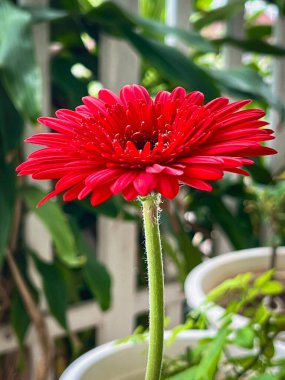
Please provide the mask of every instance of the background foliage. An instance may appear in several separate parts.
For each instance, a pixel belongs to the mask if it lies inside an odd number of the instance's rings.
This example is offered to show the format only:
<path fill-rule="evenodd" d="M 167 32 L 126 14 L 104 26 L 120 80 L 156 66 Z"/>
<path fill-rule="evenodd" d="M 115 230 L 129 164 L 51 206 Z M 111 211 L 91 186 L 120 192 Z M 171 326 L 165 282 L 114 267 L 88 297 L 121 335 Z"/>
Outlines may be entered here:
<path fill-rule="evenodd" d="M 284 12 L 283 1 L 264 1 L 264 8 L 248 15 L 245 24 L 245 38 L 238 39 L 224 31 L 222 35 L 209 39 L 205 31 L 211 26 L 228 21 L 247 4 L 254 1 L 235 1 L 214 9 L 212 1 L 194 1 L 194 13 L 191 17 L 191 29 L 183 30 L 166 26 L 165 1 L 141 0 L 139 15 L 132 14 L 109 1 L 74 0 L 51 1 L 50 8 L 21 8 L 9 0 L 1 0 L 0 5 L 0 177 L 0 231 L 1 297 L 0 324 L 10 319 L 21 345 L 24 340 L 30 320 L 19 291 L 12 280 L 6 257 L 15 229 L 15 214 L 18 201 L 22 206 L 17 242 L 13 254 L 22 275 L 36 303 L 38 299 L 37 291 L 27 276 L 27 262 L 32 259 L 42 279 L 49 311 L 67 331 L 66 312 L 68 305 L 94 297 L 104 311 L 111 305 L 111 279 L 107 269 L 96 259 L 96 255 L 86 242 L 86 235 L 94 234 L 98 215 L 138 220 L 139 209 L 134 202 L 131 212 L 121 197 L 116 197 L 100 206 L 92 209 L 87 202 L 63 204 L 61 200 L 50 202 L 39 209 L 34 208 L 37 201 L 42 195 L 40 188 L 26 186 L 15 176 L 15 168 L 23 157 L 22 144 L 25 123 L 36 124 L 36 119 L 41 113 L 41 75 L 35 60 L 35 50 L 32 33 L 33 25 L 44 21 L 50 22 L 51 40 L 51 80 L 53 108 L 73 108 L 81 103 L 81 98 L 88 93 L 95 95 L 101 86 L 98 75 L 98 57 L 100 53 L 100 32 L 128 42 L 141 58 L 141 82 L 153 94 L 162 89 L 170 90 L 176 86 L 183 85 L 188 91 L 198 89 L 204 92 L 207 100 L 225 94 L 237 99 L 248 97 L 254 99 L 254 104 L 268 110 L 270 106 L 276 108 L 283 118 L 284 106 L 271 92 L 269 84 L 272 57 L 284 57 L 285 49 L 272 43 L 273 26 L 255 22 L 269 3 L 279 7 L 280 12 Z M 190 270 L 201 261 L 203 254 L 215 255 L 214 237 L 216 229 L 222 230 L 235 249 L 253 247 L 262 244 L 258 208 L 245 207 L 249 201 L 258 199 L 251 186 L 275 185 L 276 181 L 270 173 L 263 159 L 257 159 L 255 167 L 249 168 L 252 178 L 250 186 L 242 179 L 228 176 L 214 185 L 214 191 L 210 194 L 184 188 L 174 207 L 164 201 L 163 232 L 164 251 L 175 264 L 181 285 Z M 48 264 L 42 261 L 37 252 L 32 252 L 25 241 L 23 231 L 24 216 L 27 211 L 34 213 L 41 219 L 54 241 L 54 261 Z M 226 45 L 232 45 L 246 53 L 247 59 L 241 67 L 230 69 L 222 68 L 222 51 Z M 172 35 L 186 47 L 182 51 L 164 42 Z M 235 208 L 230 205 L 228 200 L 235 200 Z"/>

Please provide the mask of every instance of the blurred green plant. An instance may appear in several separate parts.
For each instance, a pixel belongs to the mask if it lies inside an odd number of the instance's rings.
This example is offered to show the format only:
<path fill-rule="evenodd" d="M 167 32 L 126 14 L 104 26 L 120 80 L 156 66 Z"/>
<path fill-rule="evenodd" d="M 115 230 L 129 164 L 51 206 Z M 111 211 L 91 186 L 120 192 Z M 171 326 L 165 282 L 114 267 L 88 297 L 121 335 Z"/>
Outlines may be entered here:
<path fill-rule="evenodd" d="M 266 297 L 279 296 L 284 292 L 284 286 L 272 278 L 274 272 L 270 270 L 257 277 L 250 273 L 245 273 L 224 282 L 209 293 L 207 301 L 201 308 L 190 313 L 185 324 L 179 326 L 174 329 L 170 338 L 171 344 L 180 332 L 195 328 L 205 328 L 206 310 L 212 308 L 212 303 L 234 292 L 239 292 L 228 303 L 224 313 L 220 319 L 220 327 L 215 335 L 198 343 L 196 348 L 187 350 L 185 354 L 177 358 L 166 358 L 163 369 L 163 379 L 184 380 L 192 378 L 196 380 L 213 379 L 219 378 L 218 372 L 222 371 L 224 380 L 243 379 L 259 380 L 263 379 L 282 380 L 285 372 L 285 359 L 275 359 L 275 343 L 279 333 L 285 331 L 285 318 L 283 312 L 271 308 L 266 301 Z M 239 313 L 246 308 L 248 321 L 245 325 L 235 330 L 231 325 L 234 314 Z M 230 348 L 234 346 L 242 351 L 230 354 Z"/>

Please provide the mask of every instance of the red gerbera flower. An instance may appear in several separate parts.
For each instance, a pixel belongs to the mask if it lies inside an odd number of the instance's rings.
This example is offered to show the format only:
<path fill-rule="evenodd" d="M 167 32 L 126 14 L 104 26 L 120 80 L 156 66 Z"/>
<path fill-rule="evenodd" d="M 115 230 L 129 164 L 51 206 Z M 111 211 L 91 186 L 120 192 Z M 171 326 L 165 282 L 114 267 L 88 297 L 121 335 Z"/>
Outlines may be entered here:
<path fill-rule="evenodd" d="M 157 191 L 170 200 L 175 197 L 179 190 L 179 184 L 185 184 L 198 189 L 210 191 L 212 186 L 206 181 L 221 179 L 225 171 L 248 175 L 240 166 L 253 164 L 253 160 L 244 157 L 265 155 L 277 153 L 273 149 L 261 145 L 260 142 L 273 139 L 272 130 L 263 128 L 268 122 L 259 119 L 265 115 L 261 109 L 239 110 L 251 101 L 246 100 L 229 103 L 229 99 L 223 97 L 215 99 L 204 105 L 204 95 L 197 91 L 187 94 L 180 86 L 170 93 L 165 91 L 159 92 L 153 101 L 144 87 L 137 85 L 128 85 L 121 89 L 119 96 L 106 89 L 100 90 L 98 99 L 90 96 L 83 98 L 83 104 L 74 111 L 63 109 L 56 112 L 57 118 L 41 117 L 39 121 L 58 133 L 41 133 L 28 138 L 27 142 L 48 146 L 32 153 L 27 161 L 18 166 L 19 175 L 31 175 L 35 179 L 58 179 L 55 189 L 42 200 L 39 204 L 64 191 L 64 201 L 86 198 L 90 193 L 92 205 L 97 205 L 105 201 L 113 195 L 121 193 L 128 200 Z"/>

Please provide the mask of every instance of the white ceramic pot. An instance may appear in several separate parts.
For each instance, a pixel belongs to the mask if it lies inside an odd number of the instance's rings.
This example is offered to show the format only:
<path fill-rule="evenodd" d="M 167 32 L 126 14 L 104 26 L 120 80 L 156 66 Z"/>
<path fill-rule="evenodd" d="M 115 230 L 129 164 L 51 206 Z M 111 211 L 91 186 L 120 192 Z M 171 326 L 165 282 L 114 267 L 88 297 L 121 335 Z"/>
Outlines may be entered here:
<path fill-rule="evenodd" d="M 241 273 L 250 272 L 264 272 L 270 268 L 270 261 L 271 247 L 263 247 L 230 252 L 226 254 L 221 255 L 206 261 L 196 267 L 187 277 L 185 284 L 185 292 L 188 305 L 193 308 L 199 307 L 205 300 L 209 292 L 218 285 L 227 279 L 232 278 Z M 209 321 L 213 327 L 218 327 L 220 318 L 225 310 L 220 306 L 216 305 L 207 311 Z M 277 258 L 276 265 L 277 271 L 285 271 L 285 247 L 279 247 L 277 251 Z M 234 315 L 232 327 L 237 328 L 244 326 L 249 321 L 246 317 L 239 315 Z M 280 343 L 284 351 L 285 344 Z M 277 346 L 280 346 L 278 341 Z"/>
<path fill-rule="evenodd" d="M 144 376 L 147 358 L 147 343 L 145 342 L 135 344 L 130 342 L 121 344 L 115 344 L 115 342 L 110 342 L 94 349 L 81 356 L 67 368 L 60 378 L 62 380 L 144 380 Z M 186 347 L 195 347 L 198 341 L 214 334 L 210 331 L 191 330 L 182 332 L 171 346 L 165 346 L 165 354 L 173 356 L 183 352 Z M 169 335 L 168 331 L 165 333 L 165 340 Z"/>

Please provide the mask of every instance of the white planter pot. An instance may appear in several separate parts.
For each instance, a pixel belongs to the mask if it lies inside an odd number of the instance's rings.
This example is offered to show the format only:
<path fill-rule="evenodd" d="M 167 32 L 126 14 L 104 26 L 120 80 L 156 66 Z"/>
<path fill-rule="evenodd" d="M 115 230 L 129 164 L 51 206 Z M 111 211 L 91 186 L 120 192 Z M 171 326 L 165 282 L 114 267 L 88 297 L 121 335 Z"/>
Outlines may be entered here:
<path fill-rule="evenodd" d="M 250 272 L 264 272 L 270 268 L 270 260 L 271 248 L 267 247 L 262 248 L 258 248 L 236 251 L 221 255 L 206 261 L 196 267 L 187 277 L 185 284 L 185 292 L 188 305 L 193 308 L 199 307 L 205 300 L 209 292 L 218 285 L 227 279 L 232 278 L 241 273 Z M 207 311 L 209 321 L 214 328 L 219 327 L 219 320 L 225 309 L 217 305 Z M 285 271 L 285 247 L 279 247 L 277 253 L 277 258 L 276 265 L 277 271 Z M 234 315 L 232 327 L 237 328 L 244 326 L 249 321 L 246 317 L 239 315 Z M 277 341 L 276 346 L 281 346 L 282 350 L 285 350 L 285 344 Z"/>
<path fill-rule="evenodd" d="M 81 356 L 67 368 L 60 378 L 62 380 L 144 380 L 144 376 L 147 358 L 147 342 L 137 343 L 135 344 L 130 342 L 117 345 L 115 342 L 110 342 L 94 349 Z M 213 332 L 209 331 L 191 330 L 182 332 L 171 346 L 165 346 L 165 354 L 174 356 L 184 351 L 186 347 L 195 347 L 198 341 L 206 337 L 213 335 Z M 166 332 L 165 336 L 166 340 L 170 333 Z"/>

